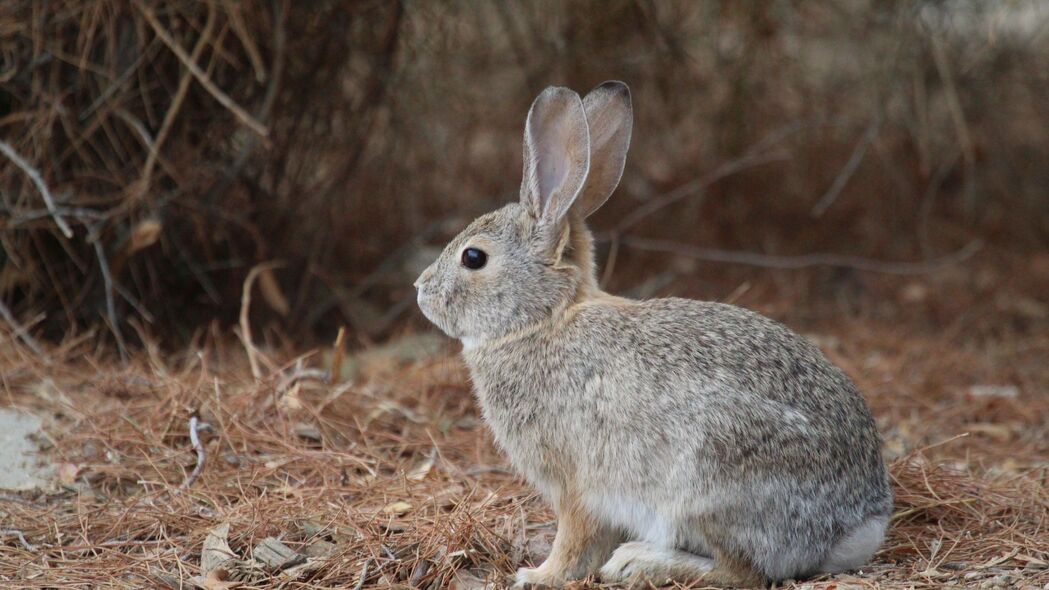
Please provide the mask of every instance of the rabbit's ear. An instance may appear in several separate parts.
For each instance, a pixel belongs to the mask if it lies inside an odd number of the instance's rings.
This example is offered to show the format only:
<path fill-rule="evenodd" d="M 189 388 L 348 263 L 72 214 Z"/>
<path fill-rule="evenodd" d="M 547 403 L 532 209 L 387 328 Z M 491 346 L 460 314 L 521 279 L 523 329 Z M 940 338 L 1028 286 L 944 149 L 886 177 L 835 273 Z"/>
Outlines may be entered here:
<path fill-rule="evenodd" d="M 590 138 L 590 169 L 583 191 L 574 206 L 581 219 L 589 216 L 605 202 L 618 185 L 623 172 L 632 132 L 633 116 L 630 90 L 625 83 L 617 81 L 607 81 L 593 89 L 583 100 Z"/>
<path fill-rule="evenodd" d="M 570 208 L 580 194 L 588 173 L 590 157 L 589 134 L 583 104 L 578 94 L 569 89 L 561 87 L 549 87 L 536 98 L 528 114 L 524 136 L 524 167 L 521 191 L 521 202 L 551 239 L 557 239 Z"/>

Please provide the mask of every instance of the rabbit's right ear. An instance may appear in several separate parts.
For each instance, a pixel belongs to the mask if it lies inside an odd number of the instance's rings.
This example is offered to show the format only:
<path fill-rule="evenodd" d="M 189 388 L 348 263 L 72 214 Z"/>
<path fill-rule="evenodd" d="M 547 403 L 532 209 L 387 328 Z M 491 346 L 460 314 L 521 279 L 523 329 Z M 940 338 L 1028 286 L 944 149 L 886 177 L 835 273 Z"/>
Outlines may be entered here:
<path fill-rule="evenodd" d="M 631 138 L 633 120 L 631 94 L 628 85 L 619 81 L 607 81 L 592 89 L 583 100 L 590 138 L 591 152 L 590 169 L 583 191 L 574 206 L 574 211 L 582 218 L 586 218 L 604 204 L 619 183 L 622 175 Z"/>
<path fill-rule="evenodd" d="M 536 221 L 546 240 L 555 242 L 559 239 L 570 208 L 581 192 L 589 170 L 590 156 L 589 133 L 583 104 L 578 94 L 568 88 L 550 86 L 535 99 L 527 117 L 523 146 L 524 166 L 520 201 Z"/>

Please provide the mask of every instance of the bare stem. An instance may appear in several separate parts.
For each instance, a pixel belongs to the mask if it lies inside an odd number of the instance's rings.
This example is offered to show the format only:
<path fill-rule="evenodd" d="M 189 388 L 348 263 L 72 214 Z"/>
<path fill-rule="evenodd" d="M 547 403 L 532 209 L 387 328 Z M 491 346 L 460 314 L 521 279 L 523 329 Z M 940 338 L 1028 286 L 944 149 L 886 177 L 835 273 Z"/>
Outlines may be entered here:
<path fill-rule="evenodd" d="M 974 240 L 957 251 L 939 258 L 918 262 L 887 262 L 867 258 L 843 255 L 822 253 L 794 256 L 780 256 L 741 251 L 733 251 L 698 247 L 662 240 L 628 237 L 621 237 L 621 245 L 644 251 L 665 252 L 711 262 L 718 262 L 779 269 L 799 269 L 822 266 L 839 267 L 886 274 L 905 275 L 925 274 L 963 261 L 969 258 L 982 248 L 982 241 Z"/>
<path fill-rule="evenodd" d="M 44 182 L 40 173 L 15 151 L 10 144 L 0 140 L 0 151 L 29 177 L 39 191 L 49 212 L 54 219 L 56 224 L 66 238 L 73 238 L 73 232 L 71 228 L 61 216 L 50 191 Z"/>
<path fill-rule="evenodd" d="M 189 434 L 192 446 L 196 453 L 197 457 L 196 463 L 192 471 L 181 484 L 179 488 L 181 490 L 188 489 L 201 473 L 204 467 L 206 459 L 206 454 L 205 449 L 200 440 L 199 435 L 199 425 L 197 416 L 192 416 L 189 421 Z"/>

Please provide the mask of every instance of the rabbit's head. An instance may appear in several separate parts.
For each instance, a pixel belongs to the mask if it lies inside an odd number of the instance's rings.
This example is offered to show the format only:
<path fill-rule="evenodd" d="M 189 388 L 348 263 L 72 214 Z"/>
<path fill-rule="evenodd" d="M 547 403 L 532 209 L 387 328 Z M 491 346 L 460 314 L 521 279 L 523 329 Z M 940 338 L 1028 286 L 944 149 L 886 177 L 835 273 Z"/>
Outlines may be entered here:
<path fill-rule="evenodd" d="M 621 179 L 632 128 L 632 106 L 627 85 L 613 81 L 600 84 L 583 99 L 569 88 L 549 87 L 537 97 L 528 113 L 523 142 L 524 168 L 519 201 L 478 218 L 450 242 L 436 261 L 422 273 L 416 282 L 419 305 L 426 317 L 450 336 L 461 339 L 467 346 L 511 333 L 551 317 L 556 310 L 597 289 L 593 268 L 592 240 L 582 221 L 605 202 Z"/>

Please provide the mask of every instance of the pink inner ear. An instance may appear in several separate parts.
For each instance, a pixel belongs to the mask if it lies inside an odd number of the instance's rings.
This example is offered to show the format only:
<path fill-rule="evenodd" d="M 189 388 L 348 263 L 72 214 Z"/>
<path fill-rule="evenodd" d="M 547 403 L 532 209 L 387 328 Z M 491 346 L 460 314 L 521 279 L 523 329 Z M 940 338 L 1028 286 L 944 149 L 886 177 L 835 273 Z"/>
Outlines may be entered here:
<path fill-rule="evenodd" d="M 541 146 L 539 157 L 539 185 L 541 198 L 545 197 L 542 208 L 542 216 L 545 217 L 551 213 L 550 208 L 553 203 L 553 199 L 563 186 L 568 166 L 568 155 L 551 146 Z"/>

